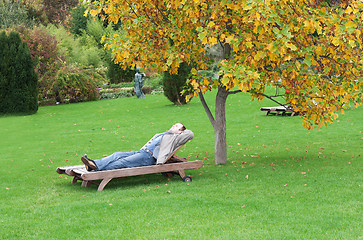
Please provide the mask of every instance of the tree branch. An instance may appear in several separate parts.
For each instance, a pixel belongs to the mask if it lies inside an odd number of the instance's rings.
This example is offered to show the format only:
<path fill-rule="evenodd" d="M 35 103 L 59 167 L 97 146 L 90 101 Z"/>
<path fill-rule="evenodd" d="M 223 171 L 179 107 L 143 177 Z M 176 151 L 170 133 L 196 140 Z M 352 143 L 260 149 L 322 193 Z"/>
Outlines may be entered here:
<path fill-rule="evenodd" d="M 199 94 L 199 97 L 205 110 L 208 117 L 213 127 L 215 126 L 215 120 L 212 113 L 211 113 L 210 109 L 207 104 L 205 100 L 204 96 L 202 92 L 197 93 Z"/>
<path fill-rule="evenodd" d="M 228 95 L 235 94 L 242 92 L 241 90 L 237 90 L 235 91 L 230 91 L 229 90 Z"/>
<path fill-rule="evenodd" d="M 138 18 L 139 18 L 138 14 L 137 14 L 131 5 L 127 0 L 126 3 L 127 3 L 129 7 L 136 16 Z"/>
<path fill-rule="evenodd" d="M 278 104 L 281 106 L 286 107 L 284 105 L 279 102 L 275 100 L 270 96 L 267 95 L 263 93 L 257 93 L 255 94 L 261 95 L 265 97 Z"/>

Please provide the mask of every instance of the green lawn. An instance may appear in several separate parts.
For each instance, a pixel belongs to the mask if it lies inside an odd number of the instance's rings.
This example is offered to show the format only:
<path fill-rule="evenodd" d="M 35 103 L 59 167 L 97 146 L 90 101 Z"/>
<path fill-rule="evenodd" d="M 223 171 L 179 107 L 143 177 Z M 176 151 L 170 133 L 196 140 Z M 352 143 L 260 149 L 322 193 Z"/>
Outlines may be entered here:
<path fill-rule="evenodd" d="M 275 106 L 270 100 L 250 102 L 249 95 L 238 94 L 230 96 L 227 101 L 227 117 L 228 165 L 214 165 L 214 132 L 197 97 L 187 106 L 172 106 L 163 95 L 147 95 L 146 100 L 139 100 L 134 97 L 76 104 L 41 107 L 36 115 L 29 116 L 0 117 L 1 132 L 0 145 L 1 152 L 0 185 L 0 239 L 320 239 L 362 239 L 362 201 L 363 107 L 348 111 L 329 127 L 309 132 L 303 128 L 300 117 L 267 116 L 258 109 L 262 106 Z M 91 159 L 118 151 L 138 150 L 154 133 L 166 130 L 175 122 L 182 122 L 195 133 L 195 138 L 178 153 L 182 156 L 188 156 L 190 160 L 200 159 L 204 161 L 203 169 L 185 171 L 194 177 L 192 183 L 184 183 L 177 177 L 169 179 L 159 174 L 139 176 L 112 180 L 102 192 L 97 192 L 97 186 L 82 188 L 79 183 L 71 185 L 71 178 L 56 173 L 56 167 L 81 164 L 80 157 L 86 152 Z M 210 93 L 205 97 L 209 103 L 213 103 L 214 93 Z"/>

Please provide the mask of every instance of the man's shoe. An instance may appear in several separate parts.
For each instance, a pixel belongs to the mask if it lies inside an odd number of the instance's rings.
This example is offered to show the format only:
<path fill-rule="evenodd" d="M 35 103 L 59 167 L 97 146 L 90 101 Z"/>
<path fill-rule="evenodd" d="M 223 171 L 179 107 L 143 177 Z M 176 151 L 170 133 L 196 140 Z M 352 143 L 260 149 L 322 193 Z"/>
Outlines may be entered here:
<path fill-rule="evenodd" d="M 87 155 L 85 155 L 81 157 L 82 162 L 85 164 L 87 172 L 88 171 L 97 170 L 98 168 L 94 161 L 88 158 L 87 159 Z"/>

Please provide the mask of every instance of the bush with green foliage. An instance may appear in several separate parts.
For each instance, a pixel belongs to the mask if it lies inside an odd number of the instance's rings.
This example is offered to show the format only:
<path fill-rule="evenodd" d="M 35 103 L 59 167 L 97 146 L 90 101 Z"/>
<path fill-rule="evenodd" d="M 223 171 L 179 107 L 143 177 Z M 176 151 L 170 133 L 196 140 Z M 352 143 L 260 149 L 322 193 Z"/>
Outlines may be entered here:
<path fill-rule="evenodd" d="M 70 22 L 70 31 L 75 35 L 76 35 L 80 36 L 87 28 L 87 22 L 89 18 L 89 17 L 84 16 L 84 13 L 86 9 L 86 6 L 82 4 L 79 4 L 78 6 L 72 9 L 70 13 L 71 17 Z"/>
<path fill-rule="evenodd" d="M 186 63 L 184 61 L 180 66 L 177 74 L 171 74 L 168 72 L 164 72 L 163 80 L 163 84 L 164 94 L 169 100 L 175 104 L 180 105 L 185 104 L 187 103 L 185 97 L 186 96 L 180 92 L 184 89 L 185 85 L 186 87 L 186 82 L 190 75 L 190 74 L 192 67 Z"/>
<path fill-rule="evenodd" d="M 46 16 L 49 23 L 62 24 L 63 24 L 69 15 L 70 9 L 71 9 L 77 6 L 79 2 L 78 0 L 44 0 L 43 3 L 43 10 Z"/>
<path fill-rule="evenodd" d="M 130 68 L 129 67 L 124 70 L 122 66 L 118 64 L 114 63 L 114 61 L 109 56 L 108 65 L 108 71 L 107 76 L 112 84 L 115 84 L 123 82 L 129 82 L 134 80 L 135 74 L 135 70 L 134 70 Z"/>
<path fill-rule="evenodd" d="M 104 45 L 102 43 L 102 37 L 105 36 L 112 35 L 116 33 L 120 34 L 123 30 L 118 30 L 119 27 L 115 27 L 112 23 L 105 26 L 103 22 L 97 19 L 92 19 L 84 16 L 84 12 L 87 8 L 83 5 L 79 5 L 78 7 L 72 10 L 71 15 L 71 32 L 79 37 L 82 46 L 89 46 L 94 54 L 92 56 L 88 53 L 87 49 L 82 49 L 82 53 L 76 55 L 89 59 L 96 59 L 101 58 L 104 63 L 103 64 L 108 67 L 108 71 L 107 75 L 111 83 L 116 84 L 122 82 L 129 82 L 133 80 L 135 72 L 133 69 L 129 68 L 123 69 L 119 64 L 115 64 L 111 56 L 111 52 L 104 49 Z M 91 61 L 88 61 L 87 64 L 95 65 L 95 63 Z M 84 64 L 87 61 L 81 60 Z M 95 48 L 99 48 L 96 51 Z M 87 55 L 90 55 L 88 58 Z M 100 60 L 96 60 L 99 62 Z"/>
<path fill-rule="evenodd" d="M 76 38 L 72 35 L 62 26 L 56 26 L 49 24 L 47 28 L 48 33 L 55 36 L 58 42 L 59 53 L 65 60 L 67 62 L 78 64 L 86 66 L 101 67 L 106 66 L 106 65 L 103 59 L 104 54 L 104 50 L 98 47 L 97 43 L 93 39 L 88 36 L 80 37 Z"/>
<path fill-rule="evenodd" d="M 101 84 L 99 81 L 103 77 L 96 72 L 95 72 L 93 68 L 88 69 L 75 66 L 68 65 L 64 65 L 59 68 L 56 72 L 48 72 L 39 82 L 41 90 L 40 95 L 39 93 L 41 104 L 43 105 L 59 103 L 71 103 L 97 100 L 99 97 L 98 89 Z"/>
<path fill-rule="evenodd" d="M 11 32 L 8 36 L 4 31 L 0 35 L 0 114 L 15 113 L 32 114 L 38 111 L 38 80 L 33 65 L 32 58 L 26 43 L 22 42 L 19 33 L 15 32 Z"/>
<path fill-rule="evenodd" d="M 32 56 L 35 68 L 35 72 L 37 73 L 39 78 L 40 78 L 48 71 L 54 68 L 59 63 L 60 57 L 58 51 L 57 41 L 55 37 L 50 35 L 46 30 L 42 28 L 38 28 L 28 29 L 21 26 L 16 29 L 20 34 L 22 39 L 26 42 Z"/>
<path fill-rule="evenodd" d="M 24 26 L 31 27 L 34 23 L 34 22 L 28 15 L 27 9 L 25 7 L 20 1 L 8 0 L 4 0 L 0 1 L 0 29 L 5 29 L 22 25 Z"/>

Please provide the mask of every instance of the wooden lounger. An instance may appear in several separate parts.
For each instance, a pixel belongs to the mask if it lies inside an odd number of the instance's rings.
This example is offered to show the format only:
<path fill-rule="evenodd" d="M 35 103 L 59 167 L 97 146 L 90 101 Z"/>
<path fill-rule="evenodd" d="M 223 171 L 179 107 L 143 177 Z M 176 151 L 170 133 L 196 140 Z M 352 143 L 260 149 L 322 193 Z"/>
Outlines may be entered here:
<path fill-rule="evenodd" d="M 132 176 L 149 174 L 158 173 L 177 173 L 181 177 L 183 181 L 187 182 L 192 180 L 191 176 L 186 176 L 184 170 L 193 169 L 197 169 L 203 166 L 203 162 L 199 160 L 195 161 L 188 161 L 184 158 L 179 157 L 173 154 L 172 154 L 166 163 L 162 165 L 155 165 L 139 167 L 117 169 L 113 170 L 95 171 L 87 171 L 84 165 L 79 165 L 62 167 L 58 167 L 56 171 L 60 174 L 66 174 L 73 177 L 72 183 L 76 183 L 78 180 L 82 181 L 82 187 L 88 187 L 92 183 L 99 185 L 98 191 L 102 191 L 107 184 L 114 178 L 118 178 Z M 178 151 L 180 147 L 174 151 L 174 153 Z M 97 180 L 102 180 L 99 184 Z"/>
<path fill-rule="evenodd" d="M 271 114 L 278 115 L 281 113 L 281 115 L 291 114 L 289 115 L 294 116 L 296 112 L 290 107 L 278 106 L 276 107 L 261 107 L 260 110 L 263 111 L 267 111 L 267 115 Z"/>

